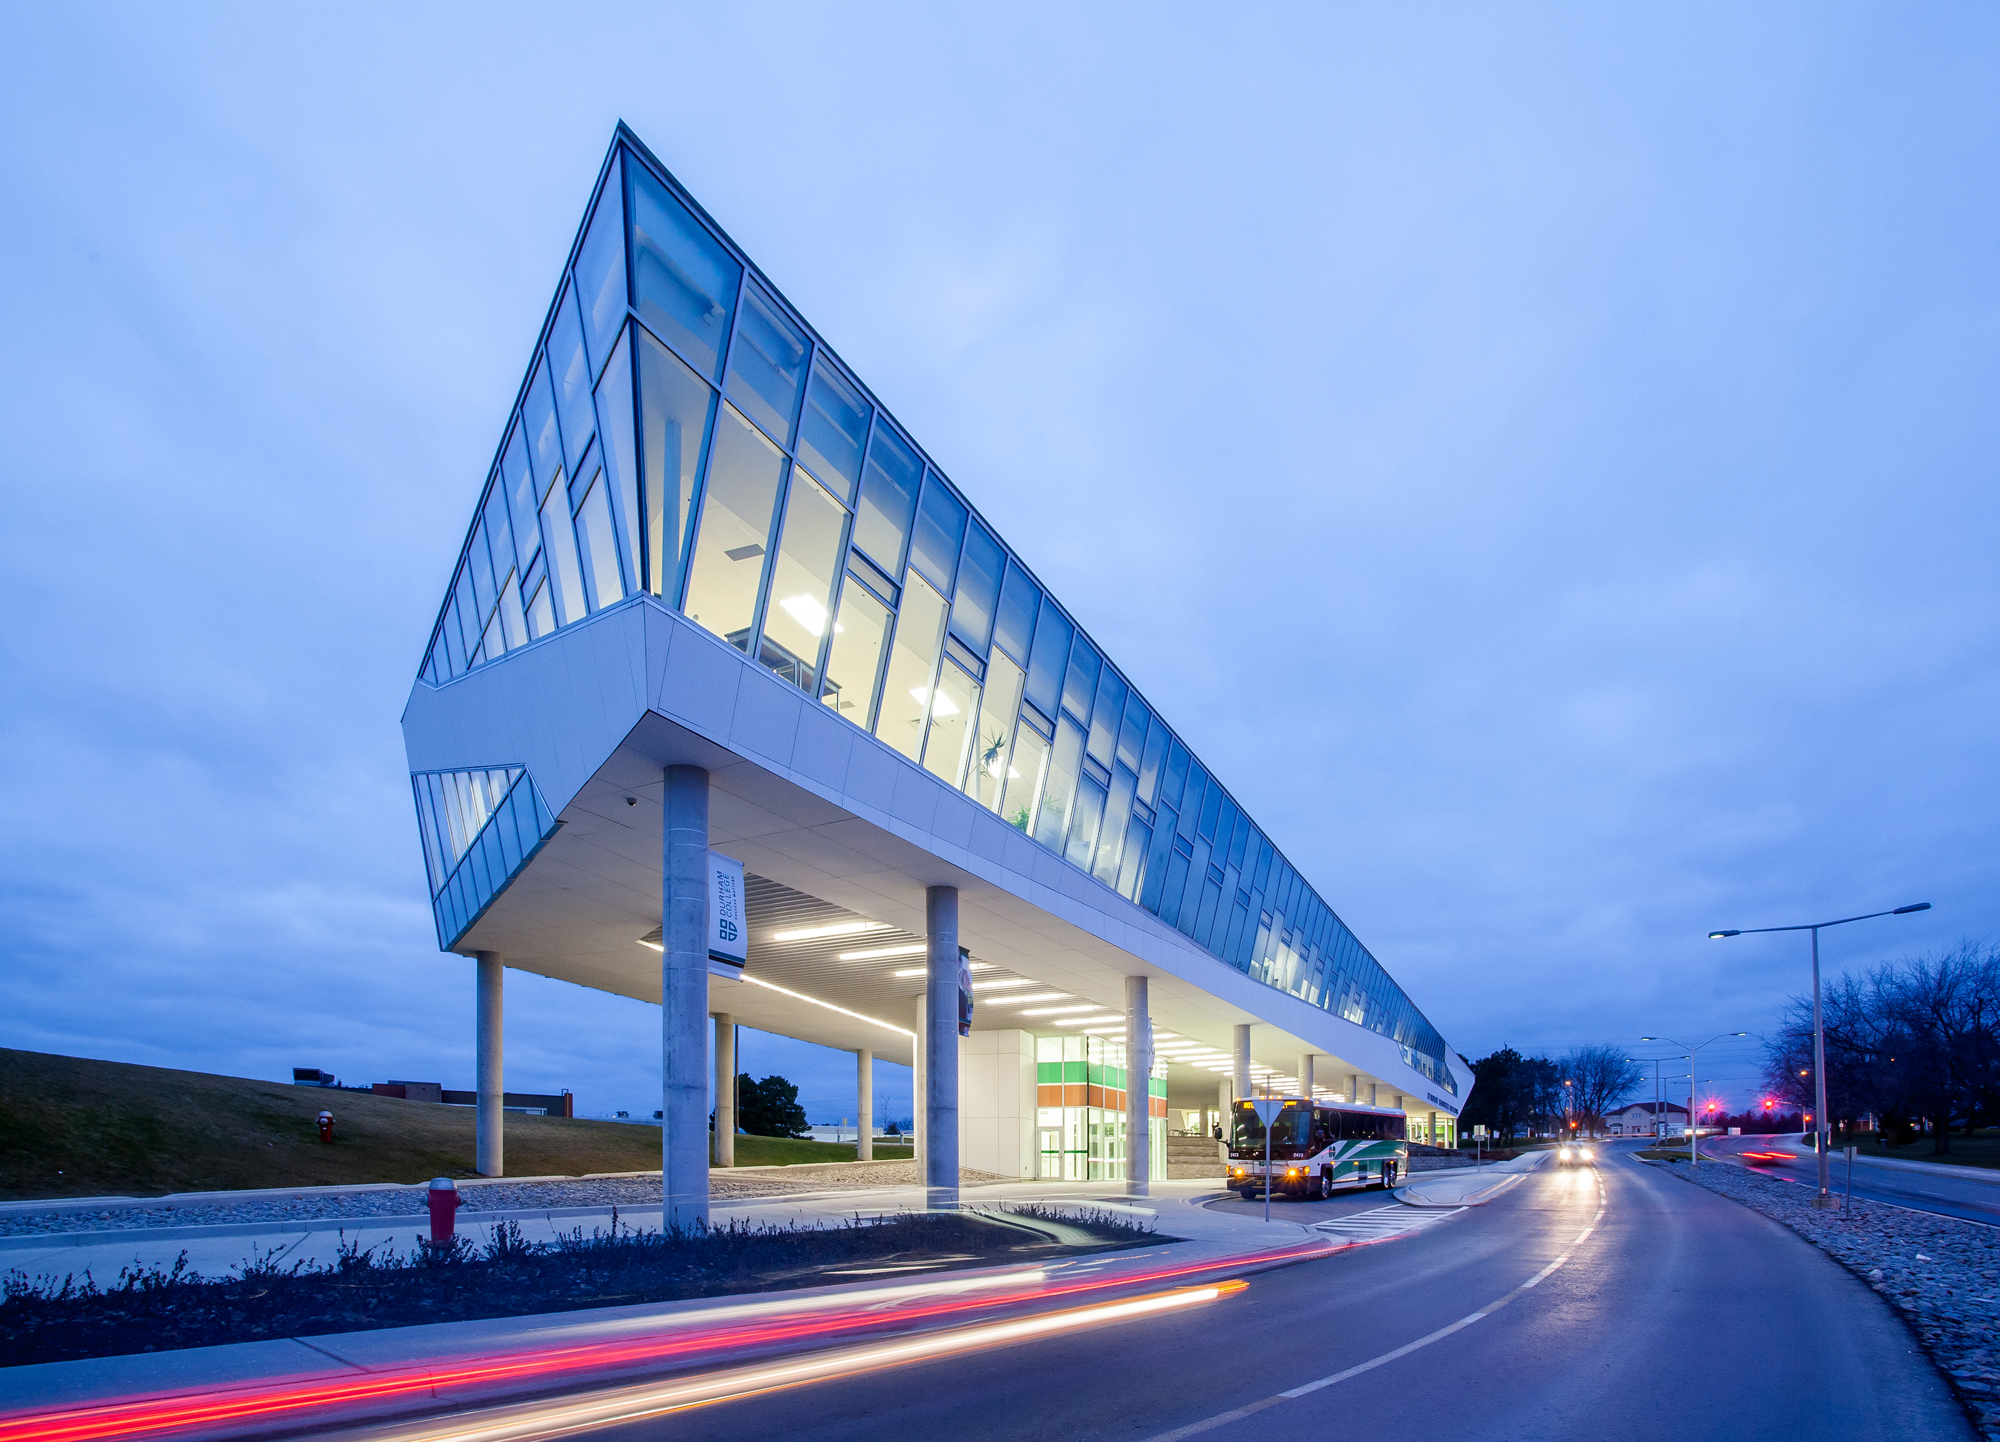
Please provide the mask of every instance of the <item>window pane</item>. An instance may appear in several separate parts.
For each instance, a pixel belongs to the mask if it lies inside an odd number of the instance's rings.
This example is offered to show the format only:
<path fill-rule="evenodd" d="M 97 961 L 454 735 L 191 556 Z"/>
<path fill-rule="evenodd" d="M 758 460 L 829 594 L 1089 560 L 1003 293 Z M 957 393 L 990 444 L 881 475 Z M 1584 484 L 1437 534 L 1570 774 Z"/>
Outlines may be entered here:
<path fill-rule="evenodd" d="M 549 339 L 548 354 L 568 462 L 573 473 L 596 427 L 591 404 L 591 370 L 585 355 L 574 293 L 566 290 L 558 309 Z"/>
<path fill-rule="evenodd" d="M 834 583 L 839 571 L 846 514 L 840 505 L 801 469 L 794 467 L 760 653 L 762 663 L 811 693 L 814 689 L 822 637 L 826 634 Z"/>
<path fill-rule="evenodd" d="M 1050 751 L 1049 744 L 1034 730 L 1024 727 L 1019 729 L 1003 795 L 1001 813 L 1010 824 L 1025 833 L 1029 831 L 1034 821 L 1035 804 L 1044 788 Z"/>
<path fill-rule="evenodd" d="M 592 355 L 601 363 L 625 316 L 626 286 L 621 168 L 622 155 L 611 164 L 576 265 L 576 280 Z"/>
<path fill-rule="evenodd" d="M 528 638 L 525 615 L 515 576 L 511 571 L 501 588 L 500 609 L 505 645 L 510 650 L 525 644 Z"/>
<path fill-rule="evenodd" d="M 537 639 L 552 632 L 556 626 L 551 599 L 551 588 L 548 582 L 544 579 L 537 582 L 533 596 L 528 601 L 525 609 L 530 638 Z"/>
<path fill-rule="evenodd" d="M 910 563 L 946 594 L 950 594 L 966 523 L 967 511 L 934 471 L 928 474 L 918 516 Z"/>
<path fill-rule="evenodd" d="M 1091 721 L 1087 754 L 1108 768 L 1113 760 L 1113 754 L 1127 695 L 1127 688 L 1121 678 L 1108 667 L 1104 667 L 1102 673 Z"/>
<path fill-rule="evenodd" d="M 1150 712 L 1143 702 L 1134 694 L 1129 697 L 1124 710 L 1124 718 L 1117 746 L 1117 760 L 1135 773 L 1139 773 L 1150 720 Z"/>
<path fill-rule="evenodd" d="M 632 241 L 637 310 L 655 332 L 670 343 L 706 378 L 716 378 L 742 269 L 705 228 L 641 165 L 630 166 L 632 181 Z"/>
<path fill-rule="evenodd" d="M 985 656 L 990 643 L 993 615 L 1005 559 L 1005 551 L 985 528 L 974 523 L 966 540 L 951 620 L 952 629 L 980 655 Z"/>
<path fill-rule="evenodd" d="M 790 446 L 808 349 L 806 337 L 755 283 L 747 283 L 731 354 L 728 386 L 732 402 L 784 445 Z M 852 468 L 845 478 L 847 495 L 852 496 Z"/>
<path fill-rule="evenodd" d="M 1040 595 L 1038 588 L 1018 566 L 1009 564 L 997 611 L 994 640 L 1019 662 L 1027 663 Z"/>
<path fill-rule="evenodd" d="M 1077 788 L 1075 810 L 1064 854 L 1067 860 L 1085 869 L 1089 869 L 1106 803 L 1106 789 L 1085 776 Z"/>
<path fill-rule="evenodd" d="M 917 456 L 887 425 L 877 426 L 869 450 L 854 530 L 854 542 L 892 577 L 903 571 L 903 552 L 923 471 Z"/>
<path fill-rule="evenodd" d="M 484 619 L 478 612 L 473 596 L 471 579 L 468 568 L 462 564 L 455 585 L 455 608 L 459 621 L 463 655 L 468 666 L 475 662 Z"/>
<path fill-rule="evenodd" d="M 1165 724 L 1155 715 L 1151 720 L 1147 740 L 1138 769 L 1139 782 L 1137 796 L 1140 801 L 1153 806 L 1162 757 L 1168 748 L 1170 736 Z"/>
<path fill-rule="evenodd" d="M 1057 716 L 1065 666 L 1072 641 L 1073 629 L 1070 624 L 1053 605 L 1043 604 L 1035 635 L 1025 698 L 1051 719 Z"/>
<path fill-rule="evenodd" d="M 980 687 L 955 663 L 947 662 L 942 667 L 932 703 L 928 737 L 923 758 L 925 768 L 954 788 L 961 787 L 974 734 L 973 727 L 980 698 Z"/>
<path fill-rule="evenodd" d="M 596 392 L 596 404 L 603 421 L 606 481 L 615 510 L 621 566 L 621 595 L 638 591 L 640 526 L 629 346 L 621 336 Z"/>
<path fill-rule="evenodd" d="M 1082 728 L 1065 718 L 1058 726 L 1035 823 L 1034 839 L 1051 849 L 1059 852 L 1069 828 L 1069 814 L 1081 765 L 1084 735 Z"/>
<path fill-rule="evenodd" d="M 441 627 L 446 653 L 448 673 L 453 676 L 461 674 L 467 669 L 461 630 L 455 598 L 447 607 Z"/>
<path fill-rule="evenodd" d="M 539 496 L 528 464 L 522 426 L 516 421 L 501 460 L 501 474 L 509 498 L 517 565 L 524 576 L 540 548 L 540 532 L 536 520 Z"/>
<path fill-rule="evenodd" d="M 594 602 L 592 609 L 601 609 L 622 599 L 624 592 L 603 473 L 600 469 L 593 477 L 577 515 L 577 533 L 582 543 L 584 568 Z"/>
<path fill-rule="evenodd" d="M 1115 889 L 1127 898 L 1136 901 L 1141 894 L 1153 830 L 1134 815 L 1129 824 Z"/>
<path fill-rule="evenodd" d="M 880 661 L 890 615 L 888 608 L 859 585 L 850 583 L 844 588 L 827 666 L 827 674 L 821 697 L 828 706 L 862 727 L 868 726 Z"/>
<path fill-rule="evenodd" d="M 989 667 L 979 723 L 975 760 L 966 783 L 966 791 L 990 810 L 1000 810 L 1018 716 L 1025 675 L 1004 653 L 994 653 Z"/>
<path fill-rule="evenodd" d="M 563 460 L 547 362 L 545 354 L 537 362 L 522 409 L 523 424 L 529 455 L 537 482 L 545 495 L 557 475 L 563 471 Z"/>
<path fill-rule="evenodd" d="M 823 358 L 814 368 L 799 440 L 798 457 L 845 501 L 851 502 L 861 468 L 862 448 L 867 442 L 872 409 L 857 389 Z M 893 569 L 900 563 L 900 557 L 878 557 Z"/>
<path fill-rule="evenodd" d="M 730 405 L 723 405 L 708 471 L 696 550 L 691 564 L 685 609 L 687 616 L 747 652 L 784 463 L 783 455 Z"/>
<path fill-rule="evenodd" d="M 467 571 L 472 580 L 476 614 L 482 627 L 485 620 L 491 615 L 496 596 L 494 580 L 484 523 L 482 519 L 476 526 L 467 547 Z"/>
<path fill-rule="evenodd" d="M 585 607 L 580 565 L 570 518 L 566 488 L 558 483 L 550 488 L 542 506 L 541 519 L 552 592 L 557 609 L 556 624 L 566 625 L 584 617 Z"/>
<path fill-rule="evenodd" d="M 504 479 L 496 475 L 489 490 L 483 513 L 495 575 L 504 576 L 515 567 L 516 559 L 509 517 Z"/>
<path fill-rule="evenodd" d="M 1072 647 L 1063 688 L 1063 707 L 1081 721 L 1090 716 L 1101 663 L 1100 658 L 1088 641 L 1079 637 Z"/>
<path fill-rule="evenodd" d="M 638 330 L 638 343 L 648 566 L 648 590 L 669 600 L 680 595 L 680 568 L 701 454 L 716 407 L 712 390 L 653 336 Z"/>
<path fill-rule="evenodd" d="M 919 756 L 931 685 L 936 673 L 945 620 L 945 607 L 941 596 L 913 574 L 906 581 L 875 734 L 913 760 Z"/>
<path fill-rule="evenodd" d="M 1136 785 L 1136 776 L 1131 772 L 1120 767 L 1114 774 L 1107 807 L 1096 850 L 1092 870 L 1097 879 L 1112 887 L 1117 884 L 1127 828 L 1132 815 L 1131 805 Z"/>

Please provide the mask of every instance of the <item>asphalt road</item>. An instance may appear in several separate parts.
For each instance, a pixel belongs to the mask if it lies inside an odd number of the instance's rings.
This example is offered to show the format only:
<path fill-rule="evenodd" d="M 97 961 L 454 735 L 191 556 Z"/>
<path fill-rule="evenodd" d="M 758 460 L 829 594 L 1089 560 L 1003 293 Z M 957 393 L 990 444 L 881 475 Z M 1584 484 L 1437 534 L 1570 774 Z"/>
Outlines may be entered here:
<path fill-rule="evenodd" d="M 600 1438 L 888 1439 L 1117 1438 L 1142 1442 L 1188 1435 L 1378 1436 L 1407 1432 L 1454 1439 L 1748 1441 L 1752 1439 L 1969 1439 L 1974 1435 L 1949 1390 L 1892 1312 L 1859 1282 L 1787 1230 L 1721 1197 L 1607 1150 L 1596 1168 L 1540 1170 L 1500 1198 L 1409 1236 L 1251 1278 L 1245 1290 L 1192 1309 L 747 1397 L 592 1434 Z M 1352 1213 L 1387 1201 L 1379 1193 L 1322 1204 L 1279 1204 L 1287 1219 Z M 1397 1353 L 1401 1354 L 1288 1401 L 1278 1394 Z"/>
<path fill-rule="evenodd" d="M 2000 1189 L 1992 1173 L 1965 1169 L 1973 1175 L 1963 1178 L 1945 1174 L 1879 1166 L 1862 1157 L 1854 1164 L 1851 1188 L 1855 1197 L 1991 1225 L 2000 1225 Z M 1702 1142 L 1704 1158 L 1713 1156 L 1817 1189 L 1817 1158 L 1812 1152 L 1795 1153 L 1789 1145 L 1775 1144 L 1770 1136 L 1716 1137 Z M 1847 1160 L 1837 1149 L 1830 1154 L 1832 1191 L 1839 1197 L 1849 1193 Z"/>

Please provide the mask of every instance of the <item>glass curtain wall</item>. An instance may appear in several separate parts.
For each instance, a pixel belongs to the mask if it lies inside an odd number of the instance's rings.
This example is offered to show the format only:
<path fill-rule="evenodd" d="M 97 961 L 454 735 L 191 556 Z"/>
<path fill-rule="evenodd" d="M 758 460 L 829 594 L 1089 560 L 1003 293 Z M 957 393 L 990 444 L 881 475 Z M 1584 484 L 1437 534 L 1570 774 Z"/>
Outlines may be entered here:
<path fill-rule="evenodd" d="M 1123 1042 L 1101 1036 L 1036 1036 L 1038 1179 L 1095 1181 L 1123 1179 L 1127 1157 L 1126 1050 Z M 1167 1067 L 1156 1061 L 1149 1080 L 1149 1178 L 1162 1181 L 1167 1175 Z"/>
<path fill-rule="evenodd" d="M 1393 1039 L 1412 1068 L 1455 1092 L 1441 1037 L 1339 919 L 919 449 L 623 127 L 535 351 L 422 666 L 423 680 L 441 685 L 640 592 L 660 599 L 1248 975 Z"/>

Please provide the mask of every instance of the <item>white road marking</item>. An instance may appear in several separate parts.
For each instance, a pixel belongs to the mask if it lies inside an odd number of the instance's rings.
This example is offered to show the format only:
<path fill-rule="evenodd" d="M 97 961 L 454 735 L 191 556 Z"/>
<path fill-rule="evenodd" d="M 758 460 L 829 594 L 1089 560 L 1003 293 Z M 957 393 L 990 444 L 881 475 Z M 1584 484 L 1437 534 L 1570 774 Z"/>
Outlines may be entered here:
<path fill-rule="evenodd" d="M 1599 1205 L 1590 1223 L 1573 1239 L 1567 1250 L 1527 1281 L 1478 1310 L 1431 1333 L 1347 1369 L 1253 1403 L 1147 1438 L 1144 1442 L 1175 1442 L 1246 1418 L 1272 1407 L 1345 1381 L 1420 1350 L 1455 1333 L 1488 1316 L 1540 1284 L 1571 1259 L 1577 1247 L 1589 1238 L 1606 1213 L 1607 1201 L 1602 1174 L 1596 1176 Z"/>
<path fill-rule="evenodd" d="M 1313 1229 L 1350 1239 L 1367 1241 L 1378 1240 L 1420 1230 L 1457 1215 L 1466 1208 L 1418 1210 L 1398 1203 L 1355 1213 L 1313 1224 Z"/>

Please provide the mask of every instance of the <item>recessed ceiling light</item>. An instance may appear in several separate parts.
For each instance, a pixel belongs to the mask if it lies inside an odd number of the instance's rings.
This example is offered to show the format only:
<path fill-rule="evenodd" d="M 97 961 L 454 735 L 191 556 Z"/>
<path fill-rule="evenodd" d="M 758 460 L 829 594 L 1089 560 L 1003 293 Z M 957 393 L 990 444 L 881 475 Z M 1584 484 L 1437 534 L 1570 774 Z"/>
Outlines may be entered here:
<path fill-rule="evenodd" d="M 910 978 L 926 976 L 929 968 L 908 968 L 892 971 L 890 975 L 896 978 Z M 993 964 L 973 961 L 969 963 L 969 970 L 976 972 L 991 969 Z"/>
<path fill-rule="evenodd" d="M 1116 1022 L 1122 1031 L 1123 1023 L 1116 1016 L 1096 1016 L 1092 1017 L 1075 1017 L 1058 1019 L 1053 1023 L 1058 1026 L 1097 1026 Z"/>
<path fill-rule="evenodd" d="M 919 943 L 838 953 L 837 960 L 847 962 L 888 958 L 921 954 L 926 950 L 926 943 Z"/>
<path fill-rule="evenodd" d="M 773 933 L 770 939 L 778 942 L 812 940 L 842 936 L 857 935 L 891 928 L 885 923 L 858 920 L 799 928 Z"/>
<path fill-rule="evenodd" d="M 1003 1006 L 1022 1005 L 1026 1003 L 1059 1000 L 1069 996 L 1069 993 L 1051 991 L 1029 994 L 987 998 L 985 1003 L 991 1006 Z M 1022 1013 L 1027 1015 L 1051 1014 L 1049 1013 Z"/>
<path fill-rule="evenodd" d="M 1078 1004 L 1056 1007 L 1046 1007 L 1023 1011 L 1020 1015 L 1027 1017 L 1053 1016 L 1081 1012 L 1101 1012 L 1105 1009 L 1095 1004 Z"/>
<path fill-rule="evenodd" d="M 1029 979 L 1019 978 L 989 980 L 976 983 L 974 987 L 975 991 L 1004 989 L 1039 985 L 1043 984 Z"/>

